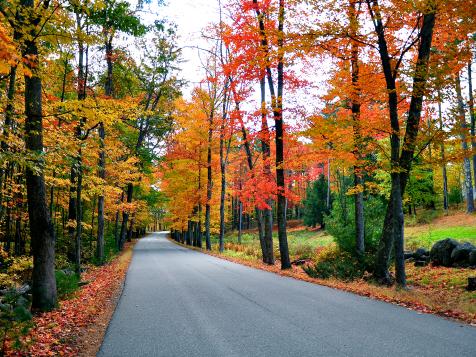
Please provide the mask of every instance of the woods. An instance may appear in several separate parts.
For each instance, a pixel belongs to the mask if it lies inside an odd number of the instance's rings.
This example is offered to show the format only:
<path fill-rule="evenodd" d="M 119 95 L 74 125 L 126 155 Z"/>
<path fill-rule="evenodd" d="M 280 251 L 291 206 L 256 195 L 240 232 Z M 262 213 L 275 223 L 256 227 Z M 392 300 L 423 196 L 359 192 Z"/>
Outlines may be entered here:
<path fill-rule="evenodd" d="M 340 281 L 365 280 L 382 288 L 394 285 L 403 290 L 422 277 L 408 269 L 408 258 L 425 267 L 432 261 L 430 249 L 436 238 L 416 246 L 407 228 L 464 211 L 469 222 L 473 214 L 476 179 L 476 116 L 473 84 L 476 53 L 476 1 L 447 0 L 396 1 L 392 0 L 220 0 L 196 43 L 188 46 L 173 20 L 161 15 L 166 5 L 163 1 L 87 0 L 0 0 L 0 284 L 1 296 L 14 292 L 27 298 L 27 310 L 36 313 L 54 310 L 65 295 L 65 284 L 79 289 L 88 271 L 109 271 L 107 265 L 134 239 L 148 231 L 169 230 L 172 240 L 225 256 L 228 250 L 262 262 L 266 268 L 293 272 L 297 265 L 312 278 L 335 278 Z M 451 240 L 451 251 L 441 252 L 450 262 L 444 266 L 468 268 L 475 266 L 476 246 Z M 197 73 L 199 81 L 184 77 L 190 68 Z M 193 57 L 184 59 L 185 51 L 193 51 Z M 314 240 L 309 247 L 305 241 L 311 234 Z M 473 282 L 466 271 L 457 273 Z"/>
<path fill-rule="evenodd" d="M 196 129 L 190 124 L 176 119 L 160 172 L 160 188 L 168 199 L 166 219 L 176 240 L 185 242 L 190 223 L 205 221 L 207 238 L 211 231 L 219 234 L 219 250 L 223 251 L 224 226 L 229 233 L 237 228 L 240 242 L 244 219 L 251 218 L 258 231 L 263 262 L 274 265 L 272 228 L 276 224 L 281 269 L 291 268 L 287 236 L 286 219 L 301 219 L 306 205 L 316 205 L 308 220 L 323 227 L 332 210 L 344 210 L 342 225 L 348 217 L 347 197 L 353 197 L 354 237 L 352 253 L 357 259 L 374 261 L 367 268 L 380 284 L 406 286 L 404 222 L 406 208 L 415 216 L 417 206 L 427 209 L 448 208 L 448 167 L 464 176 L 464 182 L 453 182 L 453 192 L 459 191 L 457 202 L 465 202 L 469 213 L 473 211 L 474 201 L 470 166 L 472 135 L 468 123 L 474 113 L 471 71 L 474 60 L 474 12 L 470 5 L 457 2 L 422 1 L 417 4 L 387 1 L 231 1 L 220 5 L 220 20 L 208 29 L 209 50 L 196 49 L 207 60 L 202 62 L 203 79 L 185 104 L 203 110 L 190 119 L 201 126 L 199 116 L 208 116 L 208 137 L 196 138 L 198 149 L 184 150 Z M 320 176 L 328 176 L 327 199 L 318 202 L 309 189 Z M 366 223 L 366 205 L 373 207 L 374 199 L 387 207 L 382 221 L 371 219 L 373 227 Z M 461 78 L 464 73 L 468 97 L 462 95 Z M 365 242 L 379 232 L 379 241 L 367 246 Z M 177 182 L 176 176 L 188 176 L 187 180 Z M 206 163 L 206 171 L 199 165 L 187 162 Z M 229 163 L 224 165 L 223 157 L 224 149 Z M 229 203 L 224 214 L 224 196 Z M 204 218 L 199 208 L 206 205 Z"/>
<path fill-rule="evenodd" d="M 178 79 L 176 65 L 181 52 L 176 46 L 174 26 L 159 18 L 146 25 L 131 4 L 119 1 L 79 2 L 22 1 L 0 3 L 2 23 L 1 82 L 2 127 L 1 154 L 1 224 L 2 250 L 8 258 L 2 262 L 1 289 L 25 282 L 3 270 L 22 256 L 32 257 L 32 309 L 44 311 L 57 307 L 57 291 L 55 271 L 72 269 L 79 277 L 85 264 L 102 264 L 123 248 L 125 241 L 142 234 L 153 219 L 152 211 L 156 210 L 160 195 L 152 186 L 156 180 L 158 154 L 164 138 L 171 129 L 173 101 L 179 95 L 182 82 Z M 119 34 L 132 36 L 135 56 L 127 48 Z"/>

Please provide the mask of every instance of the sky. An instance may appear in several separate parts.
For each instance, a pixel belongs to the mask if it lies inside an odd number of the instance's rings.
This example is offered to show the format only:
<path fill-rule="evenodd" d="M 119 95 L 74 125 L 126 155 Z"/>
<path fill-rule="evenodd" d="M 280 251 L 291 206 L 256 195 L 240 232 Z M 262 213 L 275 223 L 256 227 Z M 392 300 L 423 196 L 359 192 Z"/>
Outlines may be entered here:
<path fill-rule="evenodd" d="M 157 0 L 151 0 L 150 4 L 144 6 L 143 11 L 140 16 L 146 24 L 151 24 L 155 20 L 160 19 L 164 19 L 177 25 L 177 29 L 179 37 L 178 41 L 178 45 L 182 50 L 182 58 L 184 62 L 180 64 L 181 70 L 178 77 L 187 81 L 188 85 L 182 89 L 184 98 L 189 98 L 192 90 L 205 76 L 201 63 L 200 52 L 203 58 L 207 56 L 202 50 L 201 53 L 196 47 L 206 48 L 210 48 L 210 44 L 206 42 L 202 35 L 208 25 L 219 22 L 219 0 L 164 0 L 166 5 L 160 6 L 157 5 Z M 304 91 L 300 91 L 299 95 L 286 96 L 285 101 L 292 106 L 299 105 L 305 108 L 309 112 L 314 112 L 317 107 L 321 104 L 316 99 L 316 95 L 323 95 L 325 86 L 324 81 L 325 76 L 322 74 L 322 62 L 319 66 L 321 70 L 314 73 L 309 73 L 303 74 L 307 79 L 315 77 L 314 85 Z M 254 108 L 259 100 L 259 88 L 257 82 L 254 94 L 249 102 L 250 108 Z M 136 0 L 128 0 L 135 6 Z M 227 1 L 221 0 L 223 4 Z"/>
<path fill-rule="evenodd" d="M 184 91 L 186 96 L 195 84 L 196 84 L 204 77 L 201 68 L 200 58 L 196 47 L 208 47 L 201 35 L 203 30 L 212 22 L 218 20 L 218 0 L 166 0 L 165 6 L 159 7 L 153 4 L 149 5 L 153 13 L 149 15 L 144 13 L 143 17 L 148 21 L 158 18 L 164 18 L 177 25 L 179 38 L 179 45 L 182 49 L 182 57 L 184 61 L 181 65 L 182 70 L 180 76 L 190 83 Z"/>

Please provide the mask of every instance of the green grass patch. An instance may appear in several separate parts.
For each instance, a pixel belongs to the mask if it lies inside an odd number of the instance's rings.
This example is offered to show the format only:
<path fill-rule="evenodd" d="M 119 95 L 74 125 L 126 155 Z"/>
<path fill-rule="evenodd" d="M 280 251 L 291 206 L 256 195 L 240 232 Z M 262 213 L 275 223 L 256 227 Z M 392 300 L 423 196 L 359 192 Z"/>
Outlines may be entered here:
<path fill-rule="evenodd" d="M 412 249 L 420 247 L 429 248 L 437 241 L 447 238 L 452 238 L 461 241 L 467 241 L 476 244 L 476 227 L 468 226 L 442 227 L 436 227 L 429 226 L 412 232 L 411 230 L 406 235 L 406 242 L 407 248 Z"/>

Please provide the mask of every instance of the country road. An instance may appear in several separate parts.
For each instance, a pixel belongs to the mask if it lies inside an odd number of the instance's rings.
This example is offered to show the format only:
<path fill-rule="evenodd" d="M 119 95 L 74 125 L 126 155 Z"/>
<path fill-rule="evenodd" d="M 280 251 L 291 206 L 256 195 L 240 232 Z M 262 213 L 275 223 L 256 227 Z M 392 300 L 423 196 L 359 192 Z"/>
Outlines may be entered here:
<path fill-rule="evenodd" d="M 348 293 L 250 268 L 178 246 L 166 239 L 166 232 L 150 234 L 136 245 L 123 292 L 98 355 L 102 357 L 119 356 L 330 356 L 435 356 L 476 357 L 476 328 L 427 314 L 422 314 L 400 307 Z"/>

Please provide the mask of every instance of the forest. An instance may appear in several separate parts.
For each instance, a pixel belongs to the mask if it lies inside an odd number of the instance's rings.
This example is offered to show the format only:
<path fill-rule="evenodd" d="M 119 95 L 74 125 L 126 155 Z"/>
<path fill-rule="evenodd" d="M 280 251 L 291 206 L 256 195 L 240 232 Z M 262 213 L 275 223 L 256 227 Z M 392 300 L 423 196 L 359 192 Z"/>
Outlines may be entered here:
<path fill-rule="evenodd" d="M 130 243 L 150 231 L 168 230 L 174 241 L 219 255 L 247 256 L 266 265 L 288 271 L 299 264 L 310 278 L 370 279 L 375 286 L 408 288 L 408 279 L 408 259 L 415 249 L 432 247 L 407 235 L 412 226 L 455 215 L 473 223 L 476 176 L 476 113 L 472 78 L 476 55 L 476 2 L 472 0 L 217 0 L 217 9 L 193 50 L 199 64 L 200 82 L 192 82 L 183 76 L 184 49 L 174 20 L 160 15 L 167 2 L 111 0 L 0 0 L 0 289 L 16 291 L 14 301 L 2 310 L 5 321 L 22 320 L 22 315 L 55 309 L 65 295 L 66 283 L 81 287 L 81 277 L 89 268 L 109 265 Z M 463 236 L 472 242 L 464 243 L 464 268 L 476 264 L 475 236 Z M 15 310 L 26 282 L 32 298 Z M 313 236 L 311 249 L 294 235 Z M 475 270 L 467 269 L 462 276 L 467 279 Z"/>

